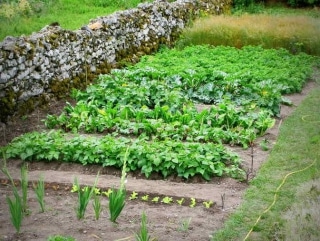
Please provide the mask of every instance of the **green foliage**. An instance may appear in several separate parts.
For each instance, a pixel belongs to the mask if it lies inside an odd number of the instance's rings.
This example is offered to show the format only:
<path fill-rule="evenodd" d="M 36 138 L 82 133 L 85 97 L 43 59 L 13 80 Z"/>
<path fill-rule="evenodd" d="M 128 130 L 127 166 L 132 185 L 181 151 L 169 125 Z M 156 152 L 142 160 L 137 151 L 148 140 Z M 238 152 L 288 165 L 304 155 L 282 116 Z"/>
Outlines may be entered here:
<path fill-rule="evenodd" d="M 186 142 L 178 142 L 170 140 L 158 141 L 149 141 L 144 138 L 137 138 L 132 144 L 130 139 L 122 137 L 117 138 L 107 135 L 101 138 L 84 136 L 68 137 L 57 131 L 52 131 L 49 133 L 29 133 L 19 137 L 8 146 L 7 151 L 7 156 L 32 160 L 52 161 L 52 154 L 50 150 L 54 150 L 54 155 L 57 154 L 57 160 L 61 160 L 67 162 L 78 162 L 84 164 L 100 164 L 104 166 L 113 166 L 119 168 L 123 167 L 123 158 L 125 154 L 125 149 L 127 145 L 131 144 L 131 150 L 128 157 L 126 171 L 133 171 L 140 170 L 147 178 L 154 172 L 159 173 L 166 177 L 174 174 L 187 179 L 195 175 L 200 175 L 208 181 L 214 176 L 231 175 L 242 172 L 239 168 L 240 160 L 237 155 L 229 151 L 221 144 Z"/>
<path fill-rule="evenodd" d="M 75 241 L 76 239 L 72 237 L 67 236 L 69 237 L 58 235 L 54 235 L 56 236 L 52 236 L 48 237 L 47 241 Z"/>
<path fill-rule="evenodd" d="M 68 103 L 60 116 L 47 116 L 46 125 L 51 128 L 60 128 L 66 131 L 94 133 L 103 133 L 105 137 L 86 137 L 76 134 L 71 137 L 58 131 L 52 131 L 48 133 L 30 133 L 15 139 L 6 150 L 7 157 L 16 157 L 26 160 L 35 160 L 77 162 L 84 164 L 99 164 L 106 166 L 123 167 L 126 146 L 132 145 L 127 162 L 126 171 L 140 171 L 148 177 L 153 173 L 160 173 L 164 177 L 176 175 L 187 179 L 199 174 L 208 181 L 214 176 L 242 177 L 244 172 L 239 168 L 240 159 L 225 148 L 223 144 L 240 145 L 247 149 L 260 136 L 274 124 L 273 116 L 279 114 L 283 94 L 301 91 L 305 81 L 311 74 L 316 58 L 302 54 L 293 55 L 284 49 L 274 50 L 265 50 L 260 47 L 247 46 L 241 50 L 229 47 L 192 46 L 182 50 L 174 49 L 170 50 L 162 49 L 157 55 L 144 57 L 137 65 L 127 69 L 115 70 L 109 75 L 103 75 L 84 91 L 74 91 L 73 96 L 77 102 L 75 107 Z M 195 102 L 203 104 L 212 104 L 210 108 L 198 112 Z M 134 136 L 135 140 L 130 139 Z"/>
<path fill-rule="evenodd" d="M 302 7 L 311 6 L 315 6 L 320 4 L 320 1 L 318 0 L 289 0 L 287 1 L 290 6 L 295 7 Z"/>
<path fill-rule="evenodd" d="M 22 199 L 22 208 L 23 212 L 27 214 L 28 212 L 27 197 L 28 199 L 28 172 L 27 167 L 24 163 L 21 168 L 21 181 Z"/>
<path fill-rule="evenodd" d="M 78 193 L 78 204 L 76 209 L 77 217 L 79 220 L 84 218 L 87 206 L 91 198 L 94 194 L 95 187 L 97 183 L 98 179 L 98 174 L 97 176 L 93 187 L 89 187 L 87 186 L 81 189 L 80 184 L 79 186 L 78 180 L 79 179 L 75 178 L 74 183 L 74 187 L 75 187 L 74 191 Z"/>
<path fill-rule="evenodd" d="M 20 230 L 23 218 L 23 211 L 24 213 L 23 206 L 23 202 L 17 191 L 15 191 L 14 194 L 14 199 L 12 199 L 9 197 L 8 196 L 6 197 L 10 212 L 11 220 L 11 221 L 15 228 L 18 234 L 20 231 Z"/>
<path fill-rule="evenodd" d="M 6 156 L 3 152 L 4 164 L 1 168 L 1 170 L 6 177 L 10 180 L 12 187 L 14 196 L 14 200 L 7 196 L 6 199 L 9 206 L 10 216 L 11 221 L 16 230 L 17 234 L 18 232 L 19 234 L 21 226 L 24 214 L 25 213 L 23 200 L 20 196 L 18 191 L 6 165 Z M 22 169 L 21 168 L 21 173 L 23 173 Z"/>
<path fill-rule="evenodd" d="M 143 212 L 141 218 L 141 222 L 140 229 L 138 233 L 135 233 L 135 240 L 138 241 L 148 241 L 152 240 L 148 232 L 147 223 L 147 217 L 144 211 Z"/>
<path fill-rule="evenodd" d="M 33 184 L 34 191 L 35 191 L 38 203 L 39 203 L 41 212 L 44 212 L 45 210 L 45 204 L 44 200 L 45 192 L 45 188 L 43 176 L 41 176 L 37 183 L 38 184 Z"/>
<path fill-rule="evenodd" d="M 15 1 L 5 0 L 0 2 L 0 41 L 7 36 L 14 36 L 27 35 L 40 30 L 45 26 L 57 21 L 62 28 L 75 30 L 88 23 L 92 19 L 97 18 L 97 16 L 105 16 L 119 10 L 136 7 L 141 1 L 139 0 L 116 0 L 118 1 L 110 0 L 61 0 L 57 1 L 51 0 L 23 0 Z M 152 2 L 148 0 L 147 2 Z"/>
<path fill-rule="evenodd" d="M 191 218 L 187 218 L 189 219 L 183 219 L 180 223 L 180 228 L 179 226 L 178 230 L 184 232 L 188 231 L 190 226 L 191 220 Z"/>
<path fill-rule="evenodd" d="M 100 196 L 96 194 L 94 194 L 93 203 L 92 203 L 94 210 L 95 215 L 95 219 L 97 220 L 101 217 L 100 216 L 102 209 L 100 198 Z"/>
<path fill-rule="evenodd" d="M 129 151 L 129 147 L 127 147 L 125 153 L 124 152 L 122 171 L 121 179 L 120 183 L 120 187 L 118 190 L 113 188 L 112 191 L 109 196 L 109 204 L 110 220 L 115 223 L 117 219 L 121 213 L 125 205 L 126 195 L 125 181 L 126 177 L 126 168 L 128 159 Z"/>
<path fill-rule="evenodd" d="M 110 221 L 111 221 L 115 223 L 117 219 L 121 213 L 125 205 L 126 194 L 126 190 L 124 189 L 112 189 L 112 193 L 109 196 L 109 203 Z"/>

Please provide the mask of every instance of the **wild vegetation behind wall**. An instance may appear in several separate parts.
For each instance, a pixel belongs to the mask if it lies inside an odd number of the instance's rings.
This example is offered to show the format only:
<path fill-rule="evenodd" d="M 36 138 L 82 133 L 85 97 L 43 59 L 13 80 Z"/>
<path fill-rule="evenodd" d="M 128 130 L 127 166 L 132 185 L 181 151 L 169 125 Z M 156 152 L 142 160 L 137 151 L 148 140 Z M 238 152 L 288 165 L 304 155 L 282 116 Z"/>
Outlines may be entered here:
<path fill-rule="evenodd" d="M 70 31 L 61 28 L 58 23 L 53 23 L 40 31 L 29 36 L 23 36 L 16 38 L 8 36 L 0 45 L 0 122 L 6 122 L 8 117 L 16 113 L 23 114 L 32 110 L 35 106 L 49 102 L 54 97 L 62 98 L 73 88 L 83 88 L 99 74 L 109 72 L 111 68 L 119 67 L 124 63 L 136 63 L 141 55 L 149 54 L 157 50 L 161 44 L 172 45 L 179 36 L 183 28 L 192 20 L 204 12 L 211 14 L 220 14 L 231 5 L 231 0 L 179 0 L 171 3 L 158 0 L 152 3 L 140 4 L 137 8 L 118 12 L 111 15 L 94 19 L 87 25 L 76 31 Z"/>

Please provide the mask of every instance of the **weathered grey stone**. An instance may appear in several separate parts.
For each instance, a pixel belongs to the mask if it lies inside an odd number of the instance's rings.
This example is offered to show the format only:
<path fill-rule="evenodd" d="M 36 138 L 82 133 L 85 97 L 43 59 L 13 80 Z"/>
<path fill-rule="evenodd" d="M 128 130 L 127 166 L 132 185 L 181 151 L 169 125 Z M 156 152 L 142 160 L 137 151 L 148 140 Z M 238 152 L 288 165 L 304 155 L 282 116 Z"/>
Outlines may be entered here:
<path fill-rule="evenodd" d="M 111 15 L 95 19 L 81 29 L 74 31 L 65 30 L 58 26 L 46 26 L 40 31 L 29 36 L 22 36 L 18 38 L 8 36 L 5 40 L 0 43 L 0 97 L 6 91 L 13 89 L 18 92 L 24 93 L 21 98 L 26 99 L 35 95 L 42 94 L 49 88 L 50 84 L 58 78 L 67 79 L 79 76 L 85 71 L 84 65 L 88 67 L 91 72 L 95 72 L 101 63 L 114 65 L 118 59 L 130 57 L 135 63 L 141 55 L 157 49 L 158 43 L 164 39 L 168 44 L 172 44 L 173 34 L 177 35 L 193 17 L 199 15 L 200 11 L 206 10 L 220 13 L 226 5 L 231 4 L 231 0 L 178 0 L 171 3 L 162 0 L 158 0 L 151 3 L 140 3 L 137 8 L 118 12 Z M 0 120 L 3 118 L 0 112 Z"/>

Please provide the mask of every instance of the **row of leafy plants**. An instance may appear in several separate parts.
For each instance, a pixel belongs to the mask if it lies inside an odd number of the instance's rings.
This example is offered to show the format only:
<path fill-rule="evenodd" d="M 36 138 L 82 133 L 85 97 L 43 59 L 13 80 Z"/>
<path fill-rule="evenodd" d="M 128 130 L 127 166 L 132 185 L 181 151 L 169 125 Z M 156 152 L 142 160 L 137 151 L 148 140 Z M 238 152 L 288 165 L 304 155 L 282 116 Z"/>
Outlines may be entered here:
<path fill-rule="evenodd" d="M 49 161 L 57 160 L 67 162 L 77 162 L 84 165 L 91 164 L 100 164 L 103 166 L 110 166 L 122 168 L 126 148 L 129 144 L 132 147 L 127 162 L 126 171 L 141 171 L 147 178 L 153 173 L 160 173 L 163 177 L 167 177 L 171 175 L 176 175 L 187 179 L 196 175 L 201 175 L 204 179 L 209 180 L 214 176 L 230 175 L 234 177 L 243 178 L 243 173 L 239 166 L 240 164 L 240 158 L 221 144 L 186 142 L 179 142 L 169 139 L 162 141 L 150 141 L 143 138 L 138 138 L 134 140 L 123 137 L 116 138 L 110 135 L 100 137 L 77 135 L 73 137 L 60 131 L 50 131 L 49 133 L 45 132 L 40 133 L 38 132 L 28 133 L 15 139 L 6 149 L 6 154 L 7 158 L 17 158 L 30 161 L 34 160 Z"/>
<path fill-rule="evenodd" d="M 279 115 L 280 109 L 280 103 L 288 103 L 282 94 L 300 91 L 304 83 L 311 73 L 314 58 L 302 54 L 294 56 L 285 50 L 264 50 L 259 47 L 245 47 L 241 51 L 231 47 L 220 47 L 196 46 L 182 50 L 161 51 L 155 56 L 144 57 L 137 65 L 125 70 L 115 70 L 109 75 L 100 76 L 96 84 L 89 86 L 86 91 L 74 91 L 73 96 L 77 101 L 75 107 L 68 103 L 63 113 L 59 116 L 48 116 L 46 122 L 47 128 L 55 128 L 59 127 L 67 131 L 84 131 L 90 133 L 98 132 L 117 133 L 123 135 L 144 135 L 162 140 L 168 138 L 178 140 L 216 142 L 234 144 L 240 144 L 247 148 L 258 135 L 263 134 L 273 123 L 271 115 Z M 199 113 L 193 103 L 213 104 L 210 110 L 205 110 Z"/>

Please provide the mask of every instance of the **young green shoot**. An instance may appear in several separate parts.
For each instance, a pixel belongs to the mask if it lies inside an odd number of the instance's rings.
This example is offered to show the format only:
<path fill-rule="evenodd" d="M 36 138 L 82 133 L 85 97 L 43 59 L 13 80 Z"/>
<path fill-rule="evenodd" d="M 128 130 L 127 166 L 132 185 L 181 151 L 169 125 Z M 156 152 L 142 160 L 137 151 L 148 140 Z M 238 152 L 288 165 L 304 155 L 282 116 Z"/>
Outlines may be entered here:
<path fill-rule="evenodd" d="M 142 202 L 143 201 L 148 201 L 149 199 L 149 195 L 147 194 L 141 197 Z"/>
<path fill-rule="evenodd" d="M 194 198 L 190 198 L 190 205 L 188 205 L 192 208 L 194 208 L 196 205 L 196 199 Z"/>
<path fill-rule="evenodd" d="M 40 211 L 43 212 L 45 211 L 45 207 L 44 196 L 45 196 L 44 179 L 42 175 L 39 179 L 37 184 L 33 183 L 33 187 L 37 198 L 37 200 L 40 206 Z"/>
<path fill-rule="evenodd" d="M 107 191 L 102 192 L 102 194 L 109 198 L 110 194 L 113 192 L 112 189 L 109 188 Z"/>
<path fill-rule="evenodd" d="M 211 201 L 204 201 L 203 203 L 204 207 L 208 209 L 213 205 L 213 201 L 209 200 Z"/>
<path fill-rule="evenodd" d="M 191 217 L 187 219 L 184 219 L 181 221 L 180 226 L 178 229 L 180 231 L 185 232 L 189 230 L 190 225 L 191 221 Z"/>
<path fill-rule="evenodd" d="M 129 200 L 133 200 L 138 199 L 138 193 L 134 191 L 133 191 L 130 196 L 129 199 Z"/>
<path fill-rule="evenodd" d="M 178 205 L 182 206 L 183 202 L 184 204 L 185 199 L 183 198 L 180 199 L 175 201 L 179 204 Z"/>
<path fill-rule="evenodd" d="M 157 196 L 155 197 L 151 200 L 151 202 L 156 203 L 158 203 L 160 198 L 160 197 Z"/>
<path fill-rule="evenodd" d="M 172 197 L 169 197 L 167 196 L 163 198 L 161 202 L 167 204 L 171 204 L 173 200 Z"/>

